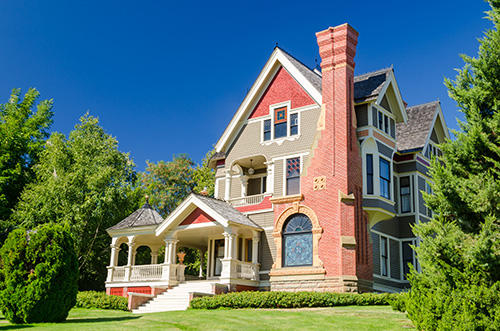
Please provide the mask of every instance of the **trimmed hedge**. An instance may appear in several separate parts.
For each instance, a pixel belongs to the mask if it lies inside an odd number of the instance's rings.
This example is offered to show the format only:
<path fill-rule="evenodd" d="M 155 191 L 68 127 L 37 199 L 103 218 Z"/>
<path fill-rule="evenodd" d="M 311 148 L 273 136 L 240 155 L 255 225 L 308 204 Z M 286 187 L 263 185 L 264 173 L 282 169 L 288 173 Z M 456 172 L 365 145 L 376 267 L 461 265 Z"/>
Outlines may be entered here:
<path fill-rule="evenodd" d="M 373 305 L 389 305 L 391 300 L 396 300 L 398 294 L 388 293 L 363 293 L 365 294 L 349 293 L 313 292 L 263 292 L 250 291 L 246 292 L 233 292 L 225 294 L 195 298 L 190 302 L 190 309 L 206 309 L 229 308 L 237 309 L 242 308 L 294 308 L 317 307 L 326 307 L 356 305 L 362 306 Z"/>
<path fill-rule="evenodd" d="M 90 291 L 78 292 L 75 308 L 84 308 L 91 309 L 89 308 L 106 309 L 121 310 L 128 311 L 128 298 L 119 296 L 112 295 L 108 295 L 104 292 Z"/>

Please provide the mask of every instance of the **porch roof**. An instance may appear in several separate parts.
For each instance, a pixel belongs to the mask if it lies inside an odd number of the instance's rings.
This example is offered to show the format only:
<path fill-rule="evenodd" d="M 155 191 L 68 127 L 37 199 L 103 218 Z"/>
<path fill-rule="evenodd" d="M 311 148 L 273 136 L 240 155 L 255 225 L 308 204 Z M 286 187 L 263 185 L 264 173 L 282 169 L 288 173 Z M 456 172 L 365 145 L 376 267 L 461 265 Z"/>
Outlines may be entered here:
<path fill-rule="evenodd" d="M 157 227 L 156 232 L 157 236 L 167 230 L 172 230 L 176 227 L 194 210 L 198 208 L 206 213 L 222 226 L 226 227 L 232 224 L 251 228 L 255 230 L 262 231 L 263 229 L 258 225 L 252 221 L 246 216 L 232 206 L 226 201 L 194 193 L 191 193 L 172 213 L 168 215 L 164 222 Z"/>
<path fill-rule="evenodd" d="M 162 216 L 153 208 L 149 204 L 147 200 L 142 207 L 134 212 L 123 220 L 115 225 L 107 229 L 107 231 L 112 230 L 117 230 L 135 227 L 141 227 L 154 225 L 156 226 L 160 224 L 163 220 Z"/>

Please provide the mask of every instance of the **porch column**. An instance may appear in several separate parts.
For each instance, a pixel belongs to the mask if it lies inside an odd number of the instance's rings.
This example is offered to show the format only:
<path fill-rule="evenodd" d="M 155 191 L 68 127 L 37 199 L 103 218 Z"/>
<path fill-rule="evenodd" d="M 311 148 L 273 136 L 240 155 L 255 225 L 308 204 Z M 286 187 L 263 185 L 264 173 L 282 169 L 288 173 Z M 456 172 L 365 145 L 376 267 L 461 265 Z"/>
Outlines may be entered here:
<path fill-rule="evenodd" d="M 232 255 L 233 259 L 238 259 L 239 251 L 239 244 L 238 246 L 239 241 L 238 240 L 239 234 L 233 234 L 231 235 L 233 238 L 233 246 L 232 251 L 233 249 L 233 253 Z"/>
<path fill-rule="evenodd" d="M 118 254 L 120 250 L 119 246 L 115 244 L 112 244 L 111 247 L 111 253 L 110 266 L 113 267 L 117 266 L 117 262 Z"/>
<path fill-rule="evenodd" d="M 259 237 L 254 236 L 252 240 L 252 262 L 253 264 L 257 264 L 258 262 L 258 246 L 260 239 Z"/>
<path fill-rule="evenodd" d="M 137 247 L 133 249 L 132 254 L 132 265 L 135 265 L 136 261 L 135 263 L 137 252 L 137 248 L 139 247 Z"/>
<path fill-rule="evenodd" d="M 151 264 L 158 264 L 158 253 L 159 249 L 154 249 L 156 250 L 151 250 Z"/>
<path fill-rule="evenodd" d="M 178 241 L 179 240 L 172 240 L 172 250 L 171 254 L 172 254 L 171 260 L 173 264 L 177 264 L 177 257 L 176 253 L 177 249 L 176 248 Z"/>
<path fill-rule="evenodd" d="M 204 250 L 199 250 L 200 254 L 200 263 L 199 274 L 199 278 L 202 278 L 203 276 L 203 270 L 204 256 L 206 251 Z"/>
<path fill-rule="evenodd" d="M 263 164 L 267 165 L 267 177 L 266 192 L 264 193 L 274 193 L 274 162 L 272 161 L 268 161 L 270 162 L 266 162 Z"/>
<path fill-rule="evenodd" d="M 247 195 L 248 181 L 248 176 L 244 175 L 242 177 L 241 175 L 242 191 L 242 197 L 246 197 L 248 194 Z"/>
<path fill-rule="evenodd" d="M 127 244 L 129 249 L 128 250 L 128 255 L 127 266 L 129 266 L 133 265 L 135 254 L 134 249 L 133 249 L 136 244 L 132 242 L 128 242 Z"/>
<path fill-rule="evenodd" d="M 223 233 L 224 239 L 224 259 L 226 259 L 230 258 L 230 251 L 229 247 L 230 243 L 230 234 L 226 232 Z"/>
<path fill-rule="evenodd" d="M 165 242 L 166 243 L 165 248 L 165 258 L 164 263 L 167 264 L 171 264 L 175 262 L 176 243 L 179 241 L 175 239 L 166 239 Z"/>
<path fill-rule="evenodd" d="M 224 199 L 227 201 L 230 199 L 231 195 L 231 186 L 232 172 L 229 168 L 229 170 L 226 170 L 225 185 L 225 195 Z"/>

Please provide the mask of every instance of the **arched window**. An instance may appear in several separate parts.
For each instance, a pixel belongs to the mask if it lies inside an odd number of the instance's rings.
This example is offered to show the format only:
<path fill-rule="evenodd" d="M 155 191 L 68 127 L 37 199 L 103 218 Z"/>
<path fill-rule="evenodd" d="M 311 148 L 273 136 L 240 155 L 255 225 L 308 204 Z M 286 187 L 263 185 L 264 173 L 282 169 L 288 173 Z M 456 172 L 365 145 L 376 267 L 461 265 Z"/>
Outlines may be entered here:
<path fill-rule="evenodd" d="M 290 216 L 284 224 L 283 237 L 283 266 L 286 267 L 309 266 L 313 265 L 313 247 L 312 224 L 311 220 L 306 215 L 298 213 Z"/>

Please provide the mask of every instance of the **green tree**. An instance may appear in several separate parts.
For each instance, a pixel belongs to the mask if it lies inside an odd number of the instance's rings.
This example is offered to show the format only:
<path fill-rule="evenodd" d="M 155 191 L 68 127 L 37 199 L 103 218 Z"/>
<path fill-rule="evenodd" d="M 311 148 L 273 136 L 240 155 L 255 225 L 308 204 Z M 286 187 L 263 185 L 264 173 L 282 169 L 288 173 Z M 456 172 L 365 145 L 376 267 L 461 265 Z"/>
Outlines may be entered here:
<path fill-rule="evenodd" d="M 173 155 L 173 160 L 169 162 L 159 161 L 157 164 L 147 161 L 147 165 L 146 172 L 142 174 L 142 181 L 144 190 L 150 197 L 150 204 L 156 208 L 160 214 L 164 217 L 174 210 L 180 203 L 185 198 L 191 193 L 196 185 L 193 176 L 193 162 L 187 154 Z"/>
<path fill-rule="evenodd" d="M 443 157 L 431 161 L 431 170 L 433 195 L 425 195 L 426 202 L 437 214 L 429 223 L 422 223 L 414 227 L 414 233 L 422 239 L 422 243 L 416 250 L 421 269 L 420 274 L 413 270 L 409 278 L 412 288 L 406 300 L 406 310 L 417 328 L 425 330 L 495 330 L 500 324 L 500 131 L 500 1 L 489 1 L 492 8 L 487 17 L 494 23 L 494 28 L 487 31 L 480 41 L 478 56 L 474 58 L 462 55 L 465 65 L 454 81 L 446 79 L 445 83 L 449 90 L 450 97 L 455 100 L 465 115 L 465 121 L 460 123 L 461 132 L 455 132 L 456 139 L 442 144 Z"/>
<path fill-rule="evenodd" d="M 208 196 L 214 197 L 215 177 L 215 171 L 209 167 L 208 168 L 208 163 L 211 157 L 215 154 L 215 150 L 213 149 L 206 153 L 206 154 L 202 160 L 200 165 L 199 163 L 194 170 L 193 177 L 196 184 L 194 191 L 198 193 L 206 189 Z"/>
<path fill-rule="evenodd" d="M 8 221 L 12 211 L 18 200 L 25 185 L 33 181 L 35 177 L 33 167 L 38 160 L 40 154 L 44 147 L 48 134 L 48 130 L 53 121 L 52 100 L 44 100 L 35 107 L 36 102 L 40 94 L 36 89 L 30 88 L 22 99 L 20 89 L 13 89 L 9 101 L 4 104 L 0 104 L 0 244 L 4 241 L 11 225 Z"/>
<path fill-rule="evenodd" d="M 0 250 L 0 261 L 2 265 L 0 269 L 0 308 L 5 317 L 11 322 L 16 323 L 60 322 L 65 320 L 70 310 L 76 304 L 78 272 L 78 263 L 74 247 L 74 242 L 68 226 L 47 223 L 31 231 L 21 228 L 12 232 Z"/>
<path fill-rule="evenodd" d="M 117 140 L 105 132 L 96 118 L 85 114 L 67 139 L 62 133 L 53 133 L 40 157 L 40 161 L 36 166 L 37 181 L 27 186 L 13 215 L 16 220 L 28 228 L 47 222 L 65 223 L 69 224 L 76 243 L 80 274 L 79 286 L 81 290 L 103 288 L 106 275 L 106 267 L 109 262 L 109 237 L 105 230 L 123 219 L 140 206 L 141 192 L 135 188 L 136 173 L 134 169 L 134 164 L 127 153 L 119 152 Z"/>

